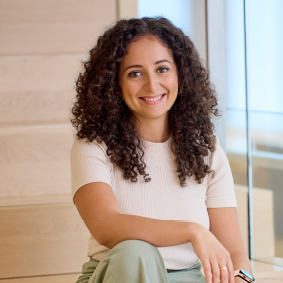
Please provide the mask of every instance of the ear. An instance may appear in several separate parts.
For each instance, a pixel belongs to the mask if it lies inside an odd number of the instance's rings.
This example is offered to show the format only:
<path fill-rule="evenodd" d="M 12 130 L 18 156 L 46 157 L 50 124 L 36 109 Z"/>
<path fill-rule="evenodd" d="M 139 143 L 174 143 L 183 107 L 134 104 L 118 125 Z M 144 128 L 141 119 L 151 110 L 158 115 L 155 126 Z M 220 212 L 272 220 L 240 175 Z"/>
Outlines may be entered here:
<path fill-rule="evenodd" d="M 123 100 L 123 95 L 121 90 L 119 86 L 117 87 L 116 88 L 116 94 L 120 101 L 123 102 L 124 98 Z"/>
<path fill-rule="evenodd" d="M 121 90 L 119 86 L 117 86 L 115 91 L 117 96 L 120 97 L 124 96 L 123 95 Z"/>

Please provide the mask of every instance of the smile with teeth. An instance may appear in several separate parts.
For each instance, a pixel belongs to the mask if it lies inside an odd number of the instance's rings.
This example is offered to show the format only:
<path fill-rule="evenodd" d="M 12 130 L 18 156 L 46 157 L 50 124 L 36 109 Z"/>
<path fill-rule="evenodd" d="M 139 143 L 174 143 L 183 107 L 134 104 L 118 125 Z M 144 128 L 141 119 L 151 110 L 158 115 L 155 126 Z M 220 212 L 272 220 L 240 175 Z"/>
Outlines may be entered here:
<path fill-rule="evenodd" d="M 147 101 L 156 101 L 161 99 L 165 94 L 162 94 L 153 98 L 149 98 L 143 97 L 141 98 Z"/>

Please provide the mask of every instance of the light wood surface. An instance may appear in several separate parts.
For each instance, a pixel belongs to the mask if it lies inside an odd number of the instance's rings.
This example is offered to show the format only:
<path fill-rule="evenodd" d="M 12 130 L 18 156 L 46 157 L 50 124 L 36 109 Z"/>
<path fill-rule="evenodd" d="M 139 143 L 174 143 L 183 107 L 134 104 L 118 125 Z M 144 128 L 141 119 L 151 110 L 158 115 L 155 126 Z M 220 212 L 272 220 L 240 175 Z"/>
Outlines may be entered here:
<path fill-rule="evenodd" d="M 253 188 L 253 218 L 254 236 L 253 240 L 254 244 L 254 252 L 253 256 L 255 259 L 266 258 L 264 257 L 272 258 L 275 256 L 274 223 L 274 219 L 273 192 L 272 190 L 256 188 L 257 189 Z"/>
<path fill-rule="evenodd" d="M 1 178 L 0 189 L 0 198 L 57 194 L 63 194 L 70 193 L 71 189 L 70 178 L 70 150 L 73 140 L 72 128 L 68 125 L 65 127 L 61 126 L 57 128 L 56 127 L 35 129 L 13 129 L 0 131 L 0 174 Z"/>
<path fill-rule="evenodd" d="M 0 198 L 0 207 L 24 206 L 36 205 L 49 204 L 72 204 L 73 202 L 71 192 L 67 194 L 55 194 L 51 195 L 35 196 L 10 197 L 8 198 Z"/>
<path fill-rule="evenodd" d="M 250 250 L 249 249 L 248 238 L 248 199 L 247 188 L 246 188 L 242 186 L 235 185 L 235 189 L 237 202 L 237 209 L 240 226 L 245 247 L 246 251 Z"/>
<path fill-rule="evenodd" d="M 53 56 L 26 58 L 8 59 L 0 59 L 0 107 L 1 111 L 0 116 L 0 126 L 24 124 L 61 123 L 68 123 L 73 101 L 75 97 L 75 81 L 81 69 L 81 61 L 87 56 L 80 54 L 73 56 Z"/>
<path fill-rule="evenodd" d="M 137 0 L 117 0 L 117 10 L 119 19 L 132 18 L 137 18 L 138 16 L 138 7 Z"/>
<path fill-rule="evenodd" d="M 40 275 L 80 272 L 82 264 L 88 260 L 87 255 L 87 246 L 89 233 L 73 204 L 61 204 L 59 205 L 25 206 L 21 207 L 0 208 L 0 248 L 1 252 L 0 263 L 0 278 L 20 277 Z"/>
<path fill-rule="evenodd" d="M 271 190 L 258 188 L 253 188 L 253 224 L 254 240 L 253 238 L 254 246 L 253 248 L 254 252 L 254 258 L 260 259 L 261 258 L 273 258 L 275 254 L 274 253 L 274 227 L 273 212 L 274 208 L 273 203 L 273 193 Z M 248 191 L 247 187 L 239 185 L 235 185 L 236 197 L 237 197 L 238 211 L 240 226 L 246 249 L 248 251 Z"/>
<path fill-rule="evenodd" d="M 56 275 L 37 277 L 35 277 L 21 278 L 1 280 L 1 283 L 75 283 L 78 278 L 81 275 L 78 273 L 74 274 Z"/>
<path fill-rule="evenodd" d="M 28 278 L 24 278 L 5 280 L 1 280 L 1 283 L 66 283 L 75 282 L 79 275 L 80 274 L 67 274 L 69 275 L 49 276 L 42 277 Z M 271 272 L 267 273 L 255 274 L 256 278 L 256 283 L 282 283 L 283 281 L 283 272 Z"/>
<path fill-rule="evenodd" d="M 279 271 L 281 272 L 267 272 L 253 274 L 256 279 L 256 283 L 282 283 L 283 281 L 283 271 Z"/>
<path fill-rule="evenodd" d="M 97 1 L 91 0 L 40 0 L 0 0 L 0 23 L 1 27 L 0 36 L 1 41 L 0 50 L 0 55 L 46 54 L 83 53 L 89 50 L 91 45 L 93 45 L 97 38 L 104 30 L 108 26 L 116 20 L 116 0 L 110 0 Z"/>
<path fill-rule="evenodd" d="M 76 281 L 80 274 L 69 274 L 65 275 L 50 276 L 38 277 L 34 277 L 13 279 L 5 280 L 1 280 L 1 283 L 67 283 L 74 282 Z M 266 272 L 262 273 L 255 273 L 256 283 L 282 283 L 283 281 L 283 272 Z"/>

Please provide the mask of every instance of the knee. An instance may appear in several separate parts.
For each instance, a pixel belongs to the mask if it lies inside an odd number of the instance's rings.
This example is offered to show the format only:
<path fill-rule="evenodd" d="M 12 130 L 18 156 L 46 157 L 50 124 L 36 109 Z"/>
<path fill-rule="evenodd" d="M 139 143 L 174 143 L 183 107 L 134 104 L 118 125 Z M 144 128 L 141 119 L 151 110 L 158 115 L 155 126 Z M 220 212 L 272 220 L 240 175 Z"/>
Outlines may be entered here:
<path fill-rule="evenodd" d="M 114 253 L 118 253 L 121 258 L 125 259 L 134 259 L 142 257 L 145 258 L 160 256 L 159 252 L 156 247 L 152 245 L 147 242 L 139 240 L 128 240 L 121 242 L 114 247 L 112 248 L 111 252 Z"/>

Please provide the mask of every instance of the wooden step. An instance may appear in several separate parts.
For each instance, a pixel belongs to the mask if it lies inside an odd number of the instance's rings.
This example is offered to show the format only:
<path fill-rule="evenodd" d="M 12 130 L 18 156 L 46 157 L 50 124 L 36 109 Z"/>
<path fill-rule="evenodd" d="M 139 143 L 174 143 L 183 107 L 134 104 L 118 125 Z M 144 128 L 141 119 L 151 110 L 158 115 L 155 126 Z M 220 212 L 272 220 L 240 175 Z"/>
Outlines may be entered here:
<path fill-rule="evenodd" d="M 75 283 L 79 276 L 80 276 L 79 272 L 74 274 L 54 275 L 47 276 L 33 277 L 21 278 L 7 279 L 1 280 L 1 283 Z"/>
<path fill-rule="evenodd" d="M 31 196 L 14 197 L 4 198 L 0 198 L 0 208 L 3 207 L 13 207 L 37 205 L 41 205 L 45 204 L 49 205 L 54 204 L 72 204 L 73 202 L 71 192 L 67 193 L 69 194 L 55 194 L 51 195 Z"/>
<path fill-rule="evenodd" d="M 275 246 L 274 233 L 274 220 L 273 215 L 274 211 L 273 200 L 273 193 L 271 190 L 258 188 L 253 188 L 253 229 L 254 237 L 253 241 L 254 245 L 253 249 L 254 251 L 254 258 L 260 259 L 261 258 L 273 258 L 275 255 L 274 250 Z M 235 185 L 236 197 L 237 197 L 238 211 L 240 226 L 246 249 L 248 251 L 248 190 L 246 186 L 239 185 Z"/>
<path fill-rule="evenodd" d="M 89 50 L 103 30 L 104 26 L 116 21 L 116 0 L 110 0 L 97 1 L 89 0 L 52 0 L 45 1 L 27 0 L 13 0 L 5 1 L 1 0 L 0 21 L 1 28 L 0 39 L 1 43 L 0 48 L 0 55 L 46 54 L 63 53 L 83 53 Z"/>
<path fill-rule="evenodd" d="M 75 283 L 80 274 L 79 273 L 77 274 L 69 274 L 63 275 L 47 276 L 37 277 L 21 278 L 13 279 L 1 280 L 1 283 L 68 283 L 72 282 Z M 283 272 L 262 272 L 264 273 L 260 273 L 254 274 L 254 275 L 256 279 L 256 283 L 282 283 L 283 281 Z"/>
<path fill-rule="evenodd" d="M 42 124 L 69 123 L 70 112 L 75 95 L 75 81 L 81 68 L 81 61 L 86 56 L 80 54 L 71 56 L 49 56 L 16 58 L 12 59 L 0 59 L 0 110 L 0 126 L 17 126 L 30 123 L 39 125 Z"/>
<path fill-rule="evenodd" d="M 277 272 L 267 272 L 255 273 L 254 276 L 256 279 L 256 283 L 282 283 L 283 281 L 283 271 L 279 271 Z"/>
<path fill-rule="evenodd" d="M 12 207 L 4 207 L 0 208 L 0 248 L 1 252 L 0 263 L 0 279 L 11 278 L 37 276 L 55 274 L 63 274 L 77 272 L 81 271 L 82 264 L 88 260 L 87 255 L 87 245 L 89 237 L 89 233 L 73 204 L 56 204 L 52 205 L 43 205 Z"/>
<path fill-rule="evenodd" d="M 0 129 L 0 173 L 1 177 L 0 190 L 0 198 L 37 196 L 55 194 L 67 194 L 71 192 L 70 173 L 70 150 L 73 140 L 73 135 L 71 125 L 52 126 L 39 128 L 35 127 L 19 129 Z"/>

